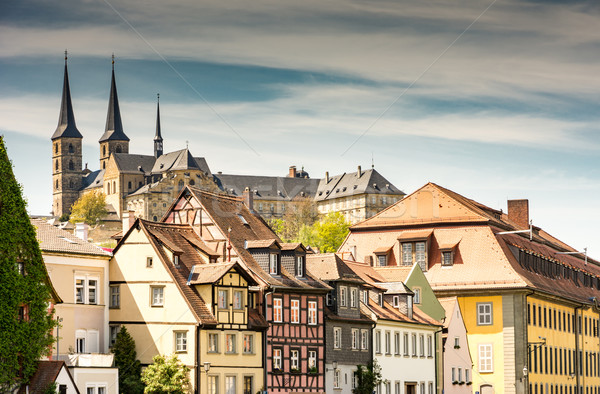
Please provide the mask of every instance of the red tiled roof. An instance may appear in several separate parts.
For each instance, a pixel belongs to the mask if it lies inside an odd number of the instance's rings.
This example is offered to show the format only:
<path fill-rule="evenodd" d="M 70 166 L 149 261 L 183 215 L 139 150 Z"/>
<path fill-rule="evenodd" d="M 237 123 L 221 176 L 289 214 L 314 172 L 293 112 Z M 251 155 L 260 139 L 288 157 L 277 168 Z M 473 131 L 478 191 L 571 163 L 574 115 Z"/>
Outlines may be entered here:
<path fill-rule="evenodd" d="M 71 379 L 72 382 L 77 394 L 80 394 L 71 375 L 64 361 L 55 361 L 45 360 L 38 362 L 38 366 L 36 371 L 30 379 L 29 383 L 22 385 L 18 392 L 20 394 L 29 392 L 30 393 L 43 393 L 51 383 L 55 382 L 62 368 L 64 368 Z"/>
<path fill-rule="evenodd" d="M 417 323 L 438 326 L 442 326 L 442 323 L 433 319 L 423 312 L 417 307 L 413 305 L 413 318 L 411 319 L 406 315 L 402 313 L 387 302 L 384 302 L 382 307 L 376 302 L 369 298 L 369 308 L 378 316 L 378 319 L 398 321 L 410 323 Z"/>

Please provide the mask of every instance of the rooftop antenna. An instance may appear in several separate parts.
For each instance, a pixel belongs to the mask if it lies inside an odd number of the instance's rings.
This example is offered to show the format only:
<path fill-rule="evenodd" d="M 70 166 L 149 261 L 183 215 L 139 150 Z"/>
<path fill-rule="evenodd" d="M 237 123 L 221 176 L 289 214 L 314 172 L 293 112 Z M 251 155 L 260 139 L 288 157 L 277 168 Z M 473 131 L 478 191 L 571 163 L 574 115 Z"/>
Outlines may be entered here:
<path fill-rule="evenodd" d="M 583 250 L 583 252 L 578 251 L 568 252 L 556 252 L 556 254 L 569 255 L 574 255 L 583 254 L 584 256 L 584 262 L 586 266 L 587 264 L 588 259 L 587 252 L 587 248 L 586 246 Z"/>
<path fill-rule="evenodd" d="M 65 65 L 67 64 L 68 54 L 67 50 L 66 48 L 64 53 L 65 55 L 64 60 L 65 58 Z"/>
<path fill-rule="evenodd" d="M 509 231 L 502 232 L 498 232 L 497 235 L 512 234 L 525 233 L 529 233 L 529 238 L 531 242 L 533 234 L 532 224 L 532 220 L 530 220 L 529 225 L 529 229 L 525 230 Z"/>
<path fill-rule="evenodd" d="M 374 169 L 374 155 L 372 150 L 372 169 Z"/>

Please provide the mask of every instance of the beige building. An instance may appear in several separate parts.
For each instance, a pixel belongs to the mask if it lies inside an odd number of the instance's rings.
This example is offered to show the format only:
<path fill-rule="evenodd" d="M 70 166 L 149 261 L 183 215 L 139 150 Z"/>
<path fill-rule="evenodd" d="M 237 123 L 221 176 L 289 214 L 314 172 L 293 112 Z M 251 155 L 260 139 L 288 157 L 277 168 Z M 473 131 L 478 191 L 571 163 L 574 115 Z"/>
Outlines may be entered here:
<path fill-rule="evenodd" d="M 118 370 L 113 367 L 113 355 L 109 353 L 108 310 L 109 291 L 108 280 L 110 254 L 98 247 L 50 224 L 40 219 L 30 219 L 36 230 L 43 257 L 51 282 L 63 303 L 56 305 L 56 317 L 61 324 L 54 334 L 57 338 L 51 358 L 65 361 L 80 391 L 92 394 L 118 393 Z"/>
<path fill-rule="evenodd" d="M 192 389 L 200 393 L 255 393 L 263 387 L 264 368 L 262 351 L 263 335 L 268 326 L 256 308 L 258 284 L 238 262 L 217 262 L 219 255 L 202 241 L 190 225 L 155 223 L 138 219 L 125 234 L 115 249 L 110 270 L 110 285 L 111 297 L 110 322 L 111 336 L 115 337 L 120 327 L 125 326 L 136 342 L 137 355 L 143 366 L 150 364 L 154 355 L 175 353 L 182 362 L 189 367 Z"/>

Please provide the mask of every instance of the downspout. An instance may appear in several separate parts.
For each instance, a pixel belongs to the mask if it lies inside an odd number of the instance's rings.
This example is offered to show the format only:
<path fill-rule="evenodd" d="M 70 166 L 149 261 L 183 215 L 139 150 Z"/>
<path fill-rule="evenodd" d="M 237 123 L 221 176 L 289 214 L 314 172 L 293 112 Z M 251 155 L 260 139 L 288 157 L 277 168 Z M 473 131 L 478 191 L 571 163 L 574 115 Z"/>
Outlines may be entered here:
<path fill-rule="evenodd" d="M 201 381 L 200 376 L 201 372 L 199 366 L 200 364 L 198 358 L 200 354 L 200 324 L 196 324 L 196 337 L 195 358 L 196 384 L 196 388 L 195 393 L 198 394 L 201 392 Z"/>
<path fill-rule="evenodd" d="M 443 327 L 439 330 L 434 332 L 435 348 L 437 349 L 440 344 L 439 351 L 435 352 L 436 356 L 441 355 L 440 359 L 442 374 L 442 381 L 439 386 L 438 377 L 439 372 L 437 359 L 434 363 L 435 367 L 435 382 L 436 388 L 441 389 L 437 392 L 441 394 L 444 392 L 443 381 L 443 367 L 444 359 L 443 354 L 444 350 L 442 345 L 441 347 L 441 336 L 438 341 L 438 334 L 442 333 Z"/>
<path fill-rule="evenodd" d="M 269 326 L 263 335 L 263 369 L 264 393 L 268 393 L 267 366 L 267 343 L 268 331 L 271 325 L 269 323 Z M 263 293 L 263 313 L 266 321 L 267 317 L 267 297 L 269 294 L 273 295 L 275 291 L 274 287 L 271 291 Z"/>

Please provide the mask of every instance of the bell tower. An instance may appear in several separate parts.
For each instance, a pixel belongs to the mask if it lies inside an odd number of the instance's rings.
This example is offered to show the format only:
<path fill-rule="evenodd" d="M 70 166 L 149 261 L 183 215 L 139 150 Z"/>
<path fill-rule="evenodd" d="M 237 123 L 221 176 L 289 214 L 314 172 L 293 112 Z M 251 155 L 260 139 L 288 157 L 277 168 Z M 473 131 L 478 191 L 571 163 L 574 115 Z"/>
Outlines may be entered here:
<path fill-rule="evenodd" d="M 105 131 L 99 141 L 100 145 L 100 169 L 105 169 L 108 159 L 112 153 L 129 153 L 129 139 L 124 133 L 122 124 L 115 79 L 114 64 L 114 54 L 112 60 L 112 75 L 108 109 L 106 122 Z"/>
<path fill-rule="evenodd" d="M 70 213 L 72 204 L 79 198 L 79 192 L 82 186 L 82 136 L 76 126 L 72 105 L 68 75 L 67 58 L 67 53 L 65 50 L 65 56 L 64 79 L 61 106 L 60 111 L 58 125 L 54 133 L 51 138 L 52 142 L 52 160 L 53 204 L 52 211 L 53 215 L 59 217 L 66 213 Z"/>

